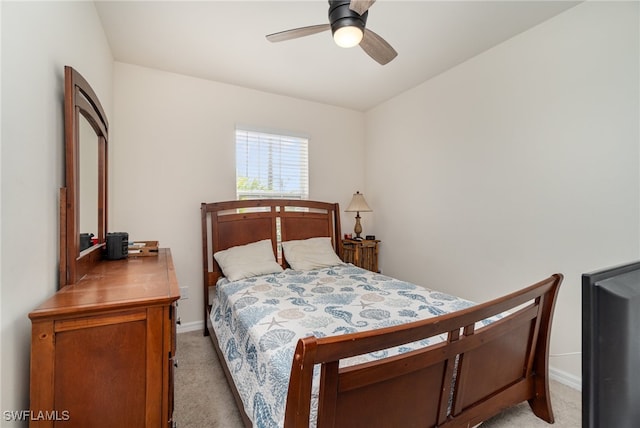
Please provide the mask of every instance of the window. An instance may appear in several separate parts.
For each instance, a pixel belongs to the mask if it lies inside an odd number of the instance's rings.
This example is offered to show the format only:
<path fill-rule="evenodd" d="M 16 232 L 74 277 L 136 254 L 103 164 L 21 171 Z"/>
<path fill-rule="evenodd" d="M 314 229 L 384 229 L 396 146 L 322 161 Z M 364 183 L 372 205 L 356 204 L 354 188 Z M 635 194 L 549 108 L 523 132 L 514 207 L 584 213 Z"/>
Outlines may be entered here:
<path fill-rule="evenodd" d="M 281 135 L 236 128 L 236 186 L 238 199 L 284 198 L 293 199 L 308 199 L 308 138 L 294 136 Z"/>

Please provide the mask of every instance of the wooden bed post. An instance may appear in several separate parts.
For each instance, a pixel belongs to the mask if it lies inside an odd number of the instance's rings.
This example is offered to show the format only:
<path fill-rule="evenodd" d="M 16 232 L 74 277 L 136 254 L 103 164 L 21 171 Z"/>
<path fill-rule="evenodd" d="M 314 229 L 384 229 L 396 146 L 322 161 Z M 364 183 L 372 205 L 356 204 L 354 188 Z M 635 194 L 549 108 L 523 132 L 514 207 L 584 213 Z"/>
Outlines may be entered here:
<path fill-rule="evenodd" d="M 209 314 L 208 306 L 209 304 L 209 295 L 208 272 L 208 245 L 207 241 L 208 237 L 207 230 L 207 216 L 206 203 L 201 203 L 201 220 L 202 240 L 203 276 L 204 309 L 203 330 L 203 335 L 208 337 L 209 333 L 207 326 L 207 321 Z"/>
<path fill-rule="evenodd" d="M 310 398 L 312 390 L 313 372 L 317 346 L 317 338 L 310 336 L 299 340 L 297 344 L 293 359 L 285 413 L 285 421 L 284 428 L 291 428 L 308 427 L 310 415 Z"/>
<path fill-rule="evenodd" d="M 557 294 L 563 278 L 563 274 L 554 274 L 555 281 L 550 291 L 546 294 L 542 296 L 540 321 L 541 325 L 541 330 L 538 335 L 538 341 L 536 345 L 535 360 L 533 369 L 535 373 L 534 381 L 535 397 L 529 401 L 529 405 L 536 416 L 550 423 L 554 423 L 554 417 L 551 402 L 548 373 L 548 362 L 550 342 L 550 332 Z"/>

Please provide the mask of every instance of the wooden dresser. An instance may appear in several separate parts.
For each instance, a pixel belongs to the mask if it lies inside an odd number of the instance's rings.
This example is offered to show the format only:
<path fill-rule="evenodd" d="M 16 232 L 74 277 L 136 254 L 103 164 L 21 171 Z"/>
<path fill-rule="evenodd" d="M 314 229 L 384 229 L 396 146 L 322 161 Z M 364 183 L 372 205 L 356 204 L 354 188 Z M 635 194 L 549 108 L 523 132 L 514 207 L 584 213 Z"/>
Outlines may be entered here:
<path fill-rule="evenodd" d="M 30 395 L 31 427 L 173 427 L 173 370 L 176 351 L 176 303 L 179 298 L 179 289 L 169 248 L 160 250 L 157 257 L 142 257 L 100 262 L 77 283 L 65 287 L 29 314 L 32 324 Z"/>

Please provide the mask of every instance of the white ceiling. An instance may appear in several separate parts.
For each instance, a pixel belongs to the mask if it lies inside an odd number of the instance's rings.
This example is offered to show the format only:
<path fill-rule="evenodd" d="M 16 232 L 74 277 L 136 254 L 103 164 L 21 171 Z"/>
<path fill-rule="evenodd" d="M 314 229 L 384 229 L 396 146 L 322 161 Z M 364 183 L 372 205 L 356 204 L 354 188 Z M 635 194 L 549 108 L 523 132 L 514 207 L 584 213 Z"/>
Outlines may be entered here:
<path fill-rule="evenodd" d="M 96 6 L 116 61 L 128 63 L 362 111 L 366 110 L 564 11 L 578 3 L 554 0 L 538 1 L 476 1 L 379 0 L 370 8 L 367 27 L 386 39 L 398 52 L 398 57 L 383 67 L 370 58 L 358 47 L 344 50 L 333 43 L 330 31 L 279 43 L 267 42 L 265 35 L 293 28 L 327 23 L 328 1 L 318 0 L 282 1 L 262 0 L 253 1 L 96 1 Z"/>

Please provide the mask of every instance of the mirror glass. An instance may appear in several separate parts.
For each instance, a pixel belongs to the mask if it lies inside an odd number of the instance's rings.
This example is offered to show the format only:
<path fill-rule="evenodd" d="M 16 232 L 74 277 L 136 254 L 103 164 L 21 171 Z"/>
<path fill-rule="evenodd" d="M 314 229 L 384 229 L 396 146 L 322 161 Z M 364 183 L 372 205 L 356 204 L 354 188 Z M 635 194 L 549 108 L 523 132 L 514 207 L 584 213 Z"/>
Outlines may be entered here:
<path fill-rule="evenodd" d="M 79 115 L 79 128 L 78 132 L 79 136 L 79 172 L 78 190 L 79 192 L 79 206 L 78 213 L 79 219 L 80 244 L 79 251 L 81 252 L 95 244 L 98 234 L 98 191 L 99 187 L 98 172 L 99 159 L 98 156 L 99 142 L 96 133 L 90 124 L 84 116 Z"/>

